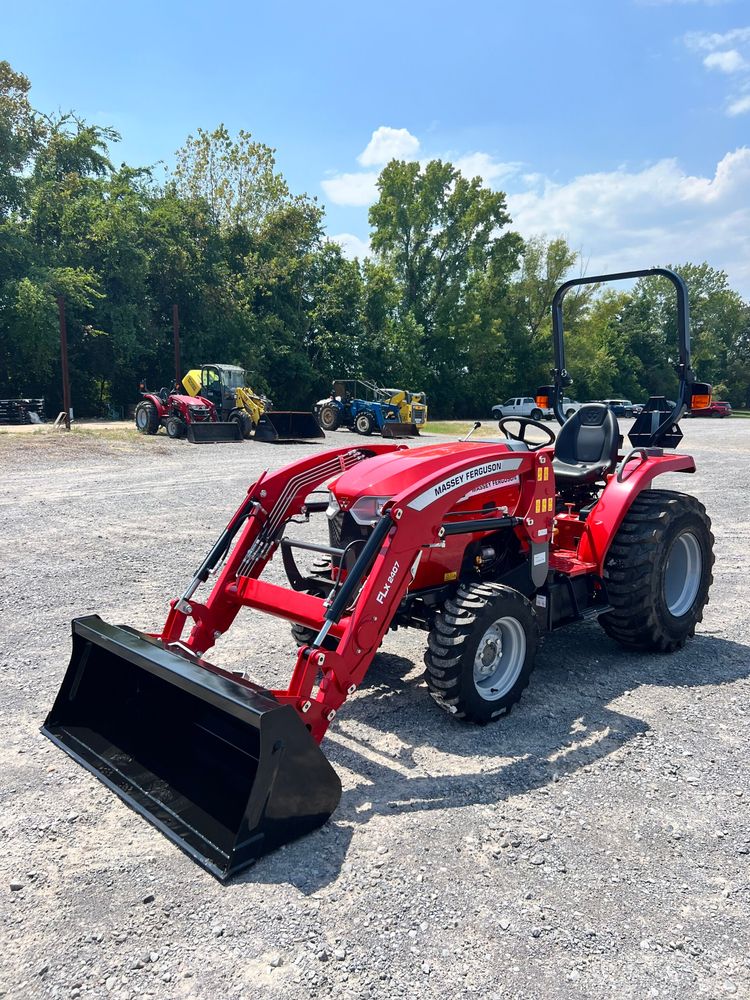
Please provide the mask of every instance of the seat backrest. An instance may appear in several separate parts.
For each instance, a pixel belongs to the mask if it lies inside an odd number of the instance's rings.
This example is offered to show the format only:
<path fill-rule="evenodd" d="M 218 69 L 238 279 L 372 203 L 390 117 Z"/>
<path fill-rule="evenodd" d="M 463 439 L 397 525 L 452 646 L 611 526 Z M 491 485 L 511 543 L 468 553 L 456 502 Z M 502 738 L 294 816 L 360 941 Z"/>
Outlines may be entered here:
<path fill-rule="evenodd" d="M 619 444 L 619 428 L 616 417 L 606 405 L 598 403 L 582 405 L 579 410 L 568 419 L 559 432 L 555 446 L 555 458 L 567 464 L 605 465 L 612 470 L 616 463 Z"/>

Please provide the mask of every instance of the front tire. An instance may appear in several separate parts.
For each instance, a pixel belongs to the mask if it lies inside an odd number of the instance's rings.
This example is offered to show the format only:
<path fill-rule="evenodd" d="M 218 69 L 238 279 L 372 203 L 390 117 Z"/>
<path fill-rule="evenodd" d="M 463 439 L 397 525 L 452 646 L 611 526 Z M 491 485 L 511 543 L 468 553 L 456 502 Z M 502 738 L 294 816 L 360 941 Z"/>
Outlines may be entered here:
<path fill-rule="evenodd" d="M 606 633 L 626 648 L 645 651 L 672 652 L 683 647 L 687 639 L 694 635 L 696 624 L 701 621 L 709 597 L 714 559 L 711 523 L 702 504 L 693 497 L 673 491 L 647 490 L 636 497 L 615 537 L 605 561 L 603 577 L 612 611 L 600 616 L 599 621 Z"/>
<path fill-rule="evenodd" d="M 229 420 L 238 424 L 240 428 L 242 439 L 248 439 L 251 437 L 253 429 L 253 422 L 249 414 L 243 410 L 235 409 L 230 412 L 229 416 Z"/>
<path fill-rule="evenodd" d="M 154 404 L 149 401 L 142 401 L 136 405 L 135 414 L 135 422 L 137 431 L 144 434 L 152 435 L 157 433 L 159 429 L 160 423 L 159 415 Z"/>
<path fill-rule="evenodd" d="M 187 434 L 187 428 L 185 422 L 179 417 L 173 415 L 168 418 L 165 425 L 168 437 L 172 439 L 181 439 Z"/>
<path fill-rule="evenodd" d="M 357 415 L 354 422 L 354 430 L 358 433 L 364 436 L 368 436 L 372 434 L 375 424 L 374 419 L 370 413 L 362 412 Z"/>
<path fill-rule="evenodd" d="M 430 632 L 425 660 L 427 684 L 431 695 L 438 705 L 459 719 L 484 724 L 508 714 L 528 684 L 539 642 L 539 628 L 533 606 L 522 594 L 506 586 L 493 583 L 461 585 L 454 598 L 447 599 Z"/>

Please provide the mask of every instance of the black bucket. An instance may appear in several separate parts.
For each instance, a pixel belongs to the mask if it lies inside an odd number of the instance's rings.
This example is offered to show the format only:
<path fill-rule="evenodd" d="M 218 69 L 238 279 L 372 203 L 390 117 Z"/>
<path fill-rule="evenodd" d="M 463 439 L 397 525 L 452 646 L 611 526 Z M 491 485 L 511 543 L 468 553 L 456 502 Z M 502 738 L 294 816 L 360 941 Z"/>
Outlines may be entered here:
<path fill-rule="evenodd" d="M 266 411 L 262 415 L 255 429 L 255 440 L 273 443 L 325 438 L 325 433 L 320 427 L 313 413 L 302 411 Z"/>
<path fill-rule="evenodd" d="M 382 437 L 387 438 L 399 438 L 415 436 L 419 436 L 419 430 L 417 425 L 413 423 L 390 421 L 385 421 L 381 433 Z"/>
<path fill-rule="evenodd" d="M 268 692 L 248 687 L 203 667 L 200 663 L 131 628 L 112 626 L 95 615 L 72 621 L 73 647 L 70 665 L 42 732 L 217 878 L 226 880 L 268 852 L 321 826 L 337 807 L 341 794 L 340 780 L 292 706 L 279 704 Z"/>
<path fill-rule="evenodd" d="M 240 424 L 236 421 L 221 422 L 217 421 L 200 421 L 187 424 L 187 441 L 198 444 L 207 443 L 239 442 L 243 440 Z"/>

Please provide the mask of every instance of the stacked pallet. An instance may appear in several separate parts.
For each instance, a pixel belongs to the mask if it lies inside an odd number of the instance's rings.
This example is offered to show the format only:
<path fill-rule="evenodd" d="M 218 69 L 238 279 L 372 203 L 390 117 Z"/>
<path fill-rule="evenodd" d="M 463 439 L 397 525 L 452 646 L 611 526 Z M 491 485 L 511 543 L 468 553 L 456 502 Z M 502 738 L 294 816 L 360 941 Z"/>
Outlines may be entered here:
<path fill-rule="evenodd" d="M 45 421 L 44 398 L 26 399 L 0 399 L 0 424 L 17 424 L 40 423 Z"/>

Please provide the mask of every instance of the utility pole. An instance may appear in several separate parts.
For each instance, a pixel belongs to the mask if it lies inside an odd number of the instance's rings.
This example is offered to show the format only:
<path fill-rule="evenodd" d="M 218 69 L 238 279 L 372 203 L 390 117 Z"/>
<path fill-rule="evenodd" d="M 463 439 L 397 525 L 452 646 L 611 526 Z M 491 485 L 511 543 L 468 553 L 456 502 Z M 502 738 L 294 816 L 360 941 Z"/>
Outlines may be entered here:
<path fill-rule="evenodd" d="M 173 304 L 172 309 L 173 333 L 174 354 L 175 376 L 175 381 L 179 387 L 181 380 L 181 370 L 180 343 L 180 332 L 179 309 L 177 304 Z"/>
<path fill-rule="evenodd" d="M 71 431 L 71 421 L 70 417 L 71 407 L 71 401 L 68 360 L 67 334 L 64 297 L 60 294 L 57 298 L 59 316 L 61 359 L 62 382 L 63 398 L 63 404 L 65 416 L 65 429 Z"/>

